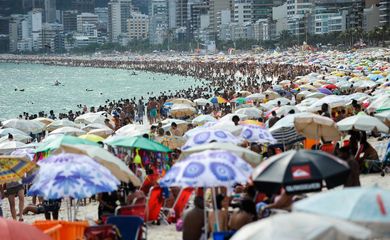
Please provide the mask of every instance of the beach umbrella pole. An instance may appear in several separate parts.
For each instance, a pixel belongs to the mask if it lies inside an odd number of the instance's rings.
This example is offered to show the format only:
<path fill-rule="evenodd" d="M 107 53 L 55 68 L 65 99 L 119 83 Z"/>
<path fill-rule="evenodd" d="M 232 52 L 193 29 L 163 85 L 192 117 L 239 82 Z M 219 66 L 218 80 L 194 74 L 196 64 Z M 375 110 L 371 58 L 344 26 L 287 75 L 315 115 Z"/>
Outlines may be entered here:
<path fill-rule="evenodd" d="M 219 226 L 218 211 L 216 197 L 216 188 L 212 188 L 212 192 L 214 204 L 214 209 L 215 219 L 214 228 L 216 232 L 219 232 Z"/>
<path fill-rule="evenodd" d="M 207 217 L 206 202 L 206 189 L 204 186 L 203 190 L 204 206 L 204 225 L 205 239 L 208 239 L 207 232 L 207 225 L 208 227 L 207 221 Z"/>

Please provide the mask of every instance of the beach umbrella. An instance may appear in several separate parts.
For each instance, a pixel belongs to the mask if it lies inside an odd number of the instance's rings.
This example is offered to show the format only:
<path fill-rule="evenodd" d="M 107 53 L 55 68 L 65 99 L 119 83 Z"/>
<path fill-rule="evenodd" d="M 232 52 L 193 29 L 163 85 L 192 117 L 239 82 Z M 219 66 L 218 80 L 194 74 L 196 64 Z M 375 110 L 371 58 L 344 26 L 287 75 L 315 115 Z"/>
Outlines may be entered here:
<path fill-rule="evenodd" d="M 348 102 L 347 101 L 343 96 L 333 95 L 329 95 L 320 99 L 310 106 L 309 110 L 312 112 L 315 112 L 321 110 L 321 108 L 324 103 L 328 104 L 330 109 L 337 107 L 345 107 Z"/>
<path fill-rule="evenodd" d="M 99 142 L 103 142 L 104 140 L 105 139 L 101 137 L 93 134 L 86 134 L 79 136 L 79 138 L 85 139 L 90 141 L 98 143 Z"/>
<path fill-rule="evenodd" d="M 60 120 L 56 120 L 48 125 L 47 124 L 46 128 L 49 132 L 64 127 L 68 127 L 79 128 L 79 126 L 73 122 L 67 119 L 62 119 Z"/>
<path fill-rule="evenodd" d="M 105 129 L 95 129 L 91 130 L 86 134 L 93 134 L 101 137 L 106 138 L 113 134 L 114 133 L 113 130 L 112 130 L 108 128 L 103 128 Z"/>
<path fill-rule="evenodd" d="M 235 114 L 245 115 L 249 118 L 253 119 L 257 119 L 261 117 L 262 113 L 262 111 L 254 107 L 249 107 L 251 108 L 242 108 L 235 111 Z"/>
<path fill-rule="evenodd" d="M 221 130 L 229 132 L 235 136 L 239 136 L 242 130 L 242 126 L 240 125 L 236 126 L 232 121 L 219 121 L 214 124 L 208 127 L 211 130 Z"/>
<path fill-rule="evenodd" d="M 367 77 L 371 80 L 376 81 L 380 79 L 384 78 L 384 76 L 380 74 L 369 74 Z"/>
<path fill-rule="evenodd" d="M 195 106 L 196 104 L 190 100 L 188 99 L 180 98 L 176 98 L 174 99 L 170 99 L 166 101 L 169 102 L 173 103 L 173 105 L 178 104 L 182 104 L 186 105 Z"/>
<path fill-rule="evenodd" d="M 246 183 L 253 170 L 250 165 L 236 155 L 230 152 L 221 150 L 207 150 L 202 152 L 189 155 L 188 157 L 174 164 L 166 174 L 160 181 L 160 185 L 164 187 L 178 186 L 179 187 L 231 187 L 236 183 Z"/>
<path fill-rule="evenodd" d="M 208 105 L 206 104 L 212 105 L 212 102 L 206 99 L 202 98 L 197 98 L 199 99 L 195 99 L 194 102 L 196 105 L 203 106 Z"/>
<path fill-rule="evenodd" d="M 264 239 L 283 240 L 287 239 L 292 240 L 320 240 L 318 239 L 325 240 L 370 239 L 371 235 L 371 231 L 361 226 L 345 221 L 327 217 L 304 213 L 292 213 L 288 214 L 280 214 L 252 223 L 246 225 L 233 235 L 232 240 L 249 240 Z"/>
<path fill-rule="evenodd" d="M 335 122 L 330 118 L 311 113 L 306 113 L 295 117 L 294 120 L 294 125 L 296 130 L 298 134 L 300 134 L 305 137 L 311 139 L 322 139 L 326 141 L 331 141 L 340 139 L 340 135 Z"/>
<path fill-rule="evenodd" d="M 203 124 L 207 122 L 215 122 L 217 121 L 213 116 L 209 115 L 200 115 L 198 116 L 192 120 L 192 123 L 195 124 L 200 125 L 198 124 Z"/>
<path fill-rule="evenodd" d="M 315 98 L 320 99 L 326 96 L 327 96 L 327 95 L 321 92 L 314 92 L 312 93 L 307 95 L 306 98 L 307 99 L 311 98 Z"/>
<path fill-rule="evenodd" d="M 220 104 L 229 102 L 225 99 L 219 96 L 217 97 L 213 97 L 207 100 L 213 103 L 217 103 Z"/>
<path fill-rule="evenodd" d="M 306 138 L 296 132 L 294 122 L 295 117 L 305 114 L 306 113 L 297 113 L 295 114 L 290 114 L 281 119 L 274 124 L 269 130 L 272 135 L 277 141 L 280 144 L 284 146 L 290 145 L 303 140 Z"/>
<path fill-rule="evenodd" d="M 61 127 L 49 133 L 49 135 L 62 134 L 66 135 L 79 136 L 85 134 L 86 132 L 78 128 L 72 127 Z"/>
<path fill-rule="evenodd" d="M 358 130 L 363 131 L 371 131 L 376 130 L 380 132 L 387 133 L 388 133 L 389 129 L 385 124 L 378 119 L 365 114 L 361 114 L 349 117 L 348 117 L 338 122 L 337 125 L 340 131 Z"/>
<path fill-rule="evenodd" d="M 31 141 L 32 137 L 28 136 L 24 134 L 12 134 L 13 138 L 14 141 L 18 141 L 21 142 L 26 143 L 30 141 Z M 7 135 L 0 138 L 0 142 L 8 141 L 8 136 Z"/>
<path fill-rule="evenodd" d="M 38 121 L 29 120 L 19 119 L 10 119 L 3 122 L 2 123 L 5 128 L 14 128 L 26 133 L 30 134 L 30 133 L 34 134 L 42 132 L 45 128 L 46 126 L 42 123 Z"/>
<path fill-rule="evenodd" d="M 17 149 L 10 154 L 12 156 L 25 156 L 32 161 L 34 159 L 34 155 L 35 155 L 34 149 L 30 148 L 23 148 L 21 149 Z"/>
<path fill-rule="evenodd" d="M 1 142 L 0 143 L 0 153 L 7 154 L 8 154 L 17 149 L 29 147 L 26 144 L 18 141 L 7 141 L 9 140 Z"/>
<path fill-rule="evenodd" d="M 390 111 L 385 111 L 383 112 L 382 112 L 375 114 L 375 117 L 382 121 L 384 123 L 388 126 L 390 126 Z"/>
<path fill-rule="evenodd" d="M 74 122 L 80 124 L 86 124 L 97 123 L 104 124 L 105 119 L 107 119 L 107 112 L 102 111 L 100 112 L 94 113 L 92 112 L 86 113 L 77 117 L 76 118 Z"/>
<path fill-rule="evenodd" d="M 246 97 L 252 94 L 251 92 L 244 90 L 240 90 L 242 91 L 238 91 L 236 92 L 242 96 Z"/>
<path fill-rule="evenodd" d="M 264 123 L 260 122 L 256 120 L 245 120 L 243 121 L 242 122 L 241 120 L 240 125 L 255 125 L 259 126 L 264 127 Z"/>
<path fill-rule="evenodd" d="M 248 141 L 249 142 L 253 142 L 262 144 L 266 143 L 270 143 L 272 144 L 277 142 L 273 137 L 269 130 L 259 126 L 255 125 L 246 125 L 244 126 L 240 136 L 241 138 Z"/>
<path fill-rule="evenodd" d="M 285 105 L 280 107 L 276 109 L 275 110 L 276 113 L 278 117 L 282 116 L 286 116 L 288 115 L 290 111 L 294 111 L 294 113 L 298 113 L 301 111 L 295 106 Z M 272 111 L 268 113 L 269 114 L 273 113 L 272 112 Z"/>
<path fill-rule="evenodd" d="M 31 172 L 37 169 L 37 167 L 35 163 L 34 163 L 29 159 L 25 156 L 12 156 L 2 155 L 4 156 L 0 156 L 0 184 L 19 181 L 23 178 L 26 173 Z"/>
<path fill-rule="evenodd" d="M 121 159 L 117 158 L 116 156 L 104 149 L 96 146 L 90 145 L 67 145 L 65 144 L 60 146 L 54 153 L 55 154 L 67 153 L 84 155 L 89 157 L 93 159 L 108 169 L 115 177 L 121 181 L 126 183 L 131 182 L 135 186 L 139 186 L 142 184 L 138 178 Z"/>
<path fill-rule="evenodd" d="M 295 194 L 319 191 L 321 191 L 323 184 L 323 180 L 327 184 L 324 186 L 330 189 L 345 183 L 349 173 L 349 167 L 346 162 L 334 156 L 322 151 L 295 150 L 291 150 L 274 156 L 261 163 L 254 171 L 252 178 L 256 187 L 260 192 L 269 193 L 276 193 L 283 187 L 288 194 Z"/>
<path fill-rule="evenodd" d="M 169 148 L 170 149 L 179 149 L 185 144 L 186 140 L 185 141 L 184 137 L 176 136 L 164 136 L 161 141 L 160 143 Z"/>
<path fill-rule="evenodd" d="M 35 151 L 36 153 L 41 152 L 47 152 L 52 151 L 59 148 L 62 144 L 73 145 L 81 144 L 88 145 L 93 145 L 98 146 L 100 145 L 91 141 L 67 135 L 54 135 L 49 137 L 51 138 L 47 140 L 40 145 Z"/>
<path fill-rule="evenodd" d="M 233 153 L 244 160 L 245 161 L 253 167 L 257 166 L 261 161 L 261 156 L 255 152 L 252 151 L 246 148 L 241 147 L 233 144 L 232 143 L 228 143 L 212 142 L 214 143 L 210 143 L 192 147 L 181 152 L 179 160 L 182 160 L 194 153 L 202 152 L 208 150 L 222 150 L 227 151 Z"/>
<path fill-rule="evenodd" d="M 299 86 L 300 89 L 310 91 L 317 91 L 316 87 L 312 85 L 308 84 L 304 84 L 304 85 Z"/>
<path fill-rule="evenodd" d="M 296 98 L 297 100 L 301 100 L 303 98 L 307 98 L 305 97 L 309 95 L 313 93 L 309 91 L 299 91 L 301 92 L 297 93 Z"/>
<path fill-rule="evenodd" d="M 170 114 L 174 117 L 182 117 L 193 116 L 197 111 L 195 108 L 190 105 L 184 104 L 175 104 L 171 106 Z"/>
<path fill-rule="evenodd" d="M 146 133 L 149 133 L 150 127 L 145 125 L 132 124 L 128 124 L 116 130 L 115 134 L 117 135 L 124 136 L 140 136 Z"/>
<path fill-rule="evenodd" d="M 367 94 L 363 93 L 356 92 L 358 93 L 355 93 L 348 95 L 345 96 L 345 99 L 349 101 L 355 100 L 360 103 L 366 100 L 371 98 L 372 97 Z"/>
<path fill-rule="evenodd" d="M 43 240 L 51 240 L 52 238 L 34 226 L 32 225 L 13 220 L 0 217 L 0 239 L 7 240 L 38 240 L 36 239 Z"/>
<path fill-rule="evenodd" d="M 142 137 L 133 137 L 121 136 L 123 137 L 114 138 L 110 140 L 109 139 L 104 141 L 104 143 L 111 146 L 120 147 L 137 148 L 150 151 L 159 152 L 171 152 L 171 150 L 165 146 L 153 140 Z"/>
<path fill-rule="evenodd" d="M 318 90 L 319 92 L 324 94 L 327 95 L 331 95 L 334 93 L 332 91 L 326 88 L 319 88 Z"/>
<path fill-rule="evenodd" d="M 5 129 L 0 129 L 0 137 L 7 136 L 9 135 L 7 134 L 18 135 L 22 135 L 29 136 L 24 132 L 14 128 L 3 128 Z"/>
<path fill-rule="evenodd" d="M 289 105 L 293 105 L 293 103 L 292 101 L 288 99 L 283 97 L 281 97 L 271 100 L 268 102 L 264 104 L 261 104 L 262 107 L 268 110 L 272 109 L 273 108 L 278 106 L 278 102 L 282 103 L 281 104 L 281 106 L 291 104 Z"/>
<path fill-rule="evenodd" d="M 87 198 L 99 193 L 116 191 L 120 183 L 112 174 L 109 170 L 88 156 L 76 154 L 65 153 L 63 154 L 55 155 L 37 162 L 40 167 L 31 187 L 28 192 L 29 195 L 36 195 L 41 196 L 47 199 L 74 198 L 77 199 Z"/>
<path fill-rule="evenodd" d="M 265 90 L 267 91 L 263 92 L 264 96 L 268 96 L 268 98 L 266 99 L 271 100 L 281 97 L 280 96 L 277 92 L 270 90 Z"/>
<path fill-rule="evenodd" d="M 390 209 L 389 205 L 390 199 L 390 191 L 375 187 L 354 187 L 352 188 L 347 188 L 325 192 L 311 196 L 309 198 L 296 202 L 293 206 L 294 211 L 311 213 L 313 214 L 338 218 L 354 222 L 364 226 L 372 230 L 373 234 L 378 238 L 385 237 L 390 237 Z"/>
<path fill-rule="evenodd" d="M 256 102 L 265 99 L 265 95 L 262 93 L 253 93 L 255 94 L 248 95 L 246 98 Z"/>
<path fill-rule="evenodd" d="M 249 100 L 243 97 L 237 97 L 239 98 L 235 98 L 231 100 L 230 101 L 230 102 L 234 102 L 238 104 L 244 104 L 249 102 L 252 100 Z"/>
<path fill-rule="evenodd" d="M 385 94 L 379 96 L 374 100 L 371 102 L 367 109 L 370 112 L 375 112 L 373 111 L 380 112 L 390 110 L 390 96 L 389 94 Z"/>
<path fill-rule="evenodd" d="M 42 117 L 37 118 L 33 119 L 33 121 L 38 121 L 42 123 L 47 126 L 48 125 L 52 123 L 53 122 L 55 121 L 53 119 Z"/>
<path fill-rule="evenodd" d="M 234 116 L 237 116 L 241 119 L 239 120 L 244 120 L 248 119 L 248 116 L 243 114 L 237 113 L 231 113 L 227 114 L 221 118 L 220 117 L 219 122 L 232 122 L 232 120 Z"/>
<path fill-rule="evenodd" d="M 83 130 L 88 132 L 89 131 L 97 129 L 110 129 L 109 127 L 104 124 L 98 123 L 91 123 L 93 124 L 89 124 L 81 128 Z"/>
<path fill-rule="evenodd" d="M 216 142 L 229 143 L 237 144 L 240 142 L 238 138 L 231 134 L 230 132 L 222 130 L 217 130 L 205 129 L 201 131 L 199 131 L 189 138 L 185 144 L 181 149 L 185 150 L 192 147 L 205 144 L 212 142 Z"/>
<path fill-rule="evenodd" d="M 330 90 L 334 90 L 337 89 L 337 86 L 334 84 L 327 84 L 322 87 Z"/>

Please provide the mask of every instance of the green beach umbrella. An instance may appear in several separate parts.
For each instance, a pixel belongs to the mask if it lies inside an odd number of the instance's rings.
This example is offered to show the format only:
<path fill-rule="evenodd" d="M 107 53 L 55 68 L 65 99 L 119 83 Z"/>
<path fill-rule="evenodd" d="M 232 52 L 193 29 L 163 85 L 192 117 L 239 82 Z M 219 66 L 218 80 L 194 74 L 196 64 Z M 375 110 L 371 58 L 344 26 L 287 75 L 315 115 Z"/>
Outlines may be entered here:
<path fill-rule="evenodd" d="M 62 144 L 73 145 L 79 144 L 92 145 L 98 146 L 100 145 L 96 143 L 85 139 L 80 138 L 67 135 L 58 135 L 58 137 L 50 138 L 47 142 L 43 142 L 35 151 L 36 153 L 41 152 L 45 152 L 52 151 L 59 148 Z"/>
<path fill-rule="evenodd" d="M 111 140 L 105 141 L 106 144 L 113 146 L 123 147 L 138 148 L 145 150 L 153 151 L 158 152 L 171 152 L 171 150 L 165 146 L 155 141 L 142 137 L 132 137 L 124 136 L 122 137 L 114 138 Z"/>

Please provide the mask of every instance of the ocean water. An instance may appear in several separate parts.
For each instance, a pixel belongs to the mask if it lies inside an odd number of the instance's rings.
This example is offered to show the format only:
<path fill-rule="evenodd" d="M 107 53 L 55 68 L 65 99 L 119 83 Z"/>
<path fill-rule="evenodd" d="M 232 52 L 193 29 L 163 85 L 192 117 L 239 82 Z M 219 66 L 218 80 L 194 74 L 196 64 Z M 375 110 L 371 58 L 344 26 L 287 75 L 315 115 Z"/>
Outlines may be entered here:
<path fill-rule="evenodd" d="M 81 104 L 89 106 L 96 106 L 104 104 L 107 99 L 114 100 L 122 98 L 133 98 L 148 97 L 152 91 L 154 96 L 162 91 L 187 89 L 186 88 L 200 84 L 200 83 L 191 77 L 173 76 L 164 74 L 136 71 L 137 75 L 132 75 L 133 71 L 116 69 L 51 66 L 35 64 L 22 64 L 0 63 L 0 118 L 9 118 L 16 117 L 23 112 L 36 113 L 40 111 L 45 111 L 54 110 L 57 115 L 60 112 L 66 112 L 70 110 L 78 110 L 77 105 Z M 53 86 L 56 80 L 60 82 L 62 86 Z M 86 91 L 88 89 L 93 91 Z"/>

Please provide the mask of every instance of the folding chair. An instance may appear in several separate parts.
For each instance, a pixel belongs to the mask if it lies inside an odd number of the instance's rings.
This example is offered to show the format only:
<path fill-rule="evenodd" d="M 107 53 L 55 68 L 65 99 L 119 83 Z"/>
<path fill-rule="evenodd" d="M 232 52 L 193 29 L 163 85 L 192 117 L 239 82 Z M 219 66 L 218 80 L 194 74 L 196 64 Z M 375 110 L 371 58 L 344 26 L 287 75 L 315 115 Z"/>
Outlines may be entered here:
<path fill-rule="evenodd" d="M 170 218 L 168 218 L 168 222 L 171 223 L 171 222 L 175 222 L 180 218 L 182 213 L 186 206 L 194 190 L 193 188 L 185 188 L 181 189 L 176 199 L 172 208 L 170 209 L 165 209 L 168 210 L 170 212 L 174 211 L 175 215 L 174 217 Z"/>
<path fill-rule="evenodd" d="M 163 220 L 165 220 L 165 216 L 161 213 L 162 206 L 164 201 L 162 193 L 163 192 L 162 188 L 158 187 L 159 186 L 155 186 L 151 188 L 149 192 L 149 196 L 147 200 L 146 209 L 146 215 L 145 222 L 150 222 L 159 220 L 162 217 Z"/>
<path fill-rule="evenodd" d="M 85 229 L 84 234 L 84 238 L 87 240 L 94 240 L 107 239 L 111 239 L 115 240 L 121 238 L 119 231 L 115 225 L 109 224 L 105 224 L 107 225 L 90 226 Z"/>
<path fill-rule="evenodd" d="M 144 222 L 140 217 L 132 216 L 111 216 L 107 219 L 107 223 L 110 224 L 115 225 L 118 229 L 123 240 L 136 240 L 143 239 L 142 236 L 142 226 Z"/>

